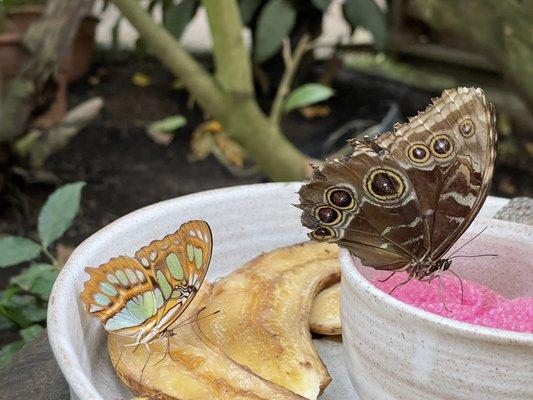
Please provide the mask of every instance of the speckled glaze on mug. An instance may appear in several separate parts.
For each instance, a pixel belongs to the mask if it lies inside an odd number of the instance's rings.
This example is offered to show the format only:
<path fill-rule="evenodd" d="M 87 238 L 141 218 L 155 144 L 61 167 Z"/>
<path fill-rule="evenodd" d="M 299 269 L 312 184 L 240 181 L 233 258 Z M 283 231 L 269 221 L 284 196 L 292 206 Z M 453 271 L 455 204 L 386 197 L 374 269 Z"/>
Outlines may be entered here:
<path fill-rule="evenodd" d="M 381 291 L 368 282 L 376 276 L 376 271 L 363 265 L 345 249 L 339 254 L 342 272 L 341 297 L 341 315 L 345 356 L 351 382 L 360 398 L 372 400 L 452 400 L 529 400 L 533 399 L 533 334 L 512 332 L 459 322 L 424 311 L 404 303 Z M 462 254 L 498 253 L 498 257 L 465 258 L 454 261 L 453 270 L 463 278 L 479 282 L 510 298 L 533 295 L 533 227 L 496 220 L 478 220 L 455 245 L 462 244 L 485 226 L 488 230 L 462 250 Z"/>

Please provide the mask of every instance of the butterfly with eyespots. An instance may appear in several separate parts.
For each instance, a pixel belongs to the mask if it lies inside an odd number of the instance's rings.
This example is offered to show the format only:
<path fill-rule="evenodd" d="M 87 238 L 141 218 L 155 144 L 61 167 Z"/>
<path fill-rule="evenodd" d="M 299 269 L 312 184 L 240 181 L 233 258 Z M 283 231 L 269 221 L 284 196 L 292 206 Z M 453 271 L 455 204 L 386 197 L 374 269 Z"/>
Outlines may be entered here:
<path fill-rule="evenodd" d="M 160 240 L 156 240 L 136 252 L 134 257 L 120 256 L 96 268 L 85 268 L 90 277 L 85 283 L 81 298 L 89 315 L 99 318 L 107 331 L 123 336 L 132 337 L 136 344 L 146 344 L 170 335 L 173 324 L 185 310 L 199 290 L 209 267 L 212 251 L 212 235 L 209 225 L 203 220 L 185 222 L 175 233 L 166 236 Z"/>
<path fill-rule="evenodd" d="M 452 261 L 443 257 L 468 227 L 477 214 L 487 195 L 493 173 L 496 151 L 495 115 L 492 105 L 487 102 L 481 89 L 469 88 L 447 90 L 424 111 L 404 124 L 395 126 L 394 130 L 360 141 L 354 140 L 350 142 L 354 150 L 352 156 L 326 161 L 322 166 L 315 166 L 311 180 L 299 190 L 302 225 L 313 230 L 308 234 L 312 240 L 334 242 L 344 247 L 361 260 L 362 264 L 379 270 L 406 271 L 410 278 L 425 280 L 450 267 Z"/>

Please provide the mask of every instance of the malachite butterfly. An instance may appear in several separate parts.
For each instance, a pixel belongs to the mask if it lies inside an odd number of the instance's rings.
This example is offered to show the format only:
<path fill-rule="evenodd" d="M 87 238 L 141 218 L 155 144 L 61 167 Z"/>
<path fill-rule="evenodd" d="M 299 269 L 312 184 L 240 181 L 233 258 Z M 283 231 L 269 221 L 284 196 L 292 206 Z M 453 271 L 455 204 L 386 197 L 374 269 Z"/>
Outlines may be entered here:
<path fill-rule="evenodd" d="M 212 251 L 212 235 L 209 225 L 204 221 L 195 220 L 185 223 L 174 233 L 166 236 L 161 240 L 156 240 L 136 252 L 134 257 L 120 256 L 96 268 L 89 267 L 84 270 L 91 276 L 85 283 L 81 298 L 89 315 L 99 318 L 107 331 L 123 336 L 133 337 L 137 344 L 146 343 L 169 336 L 171 327 L 188 306 L 200 288 L 209 267 Z"/>

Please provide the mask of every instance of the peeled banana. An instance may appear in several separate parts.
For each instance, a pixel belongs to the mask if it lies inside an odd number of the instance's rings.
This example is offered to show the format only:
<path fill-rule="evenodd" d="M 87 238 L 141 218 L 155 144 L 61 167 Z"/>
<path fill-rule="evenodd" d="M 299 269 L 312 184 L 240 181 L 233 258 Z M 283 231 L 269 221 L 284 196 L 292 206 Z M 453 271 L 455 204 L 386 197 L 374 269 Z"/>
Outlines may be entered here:
<path fill-rule="evenodd" d="M 313 302 L 309 319 L 310 328 L 312 332 L 325 335 L 341 335 L 340 304 L 340 282 L 338 282 L 333 285 L 325 289 L 318 294 Z"/>
<path fill-rule="evenodd" d="M 337 246 L 333 244 L 311 242 L 279 249 L 264 254 L 254 259 L 216 283 L 204 313 L 219 312 L 211 318 L 202 319 L 199 323 L 201 331 L 226 354 L 240 364 L 245 365 L 258 375 L 308 399 L 316 399 L 331 380 L 326 368 L 316 353 L 309 329 L 309 316 L 314 296 L 324 288 L 339 280 L 340 272 L 337 257 Z"/>
<path fill-rule="evenodd" d="M 339 280 L 340 273 L 337 258 L 337 246 L 325 243 L 309 243 L 273 250 L 258 257 L 219 281 L 213 287 L 205 281 L 200 292 L 178 321 L 172 337 L 149 344 L 149 351 L 143 346 L 136 347 L 127 346 L 128 339 L 110 334 L 108 341 L 109 354 L 119 376 L 140 398 L 196 400 L 291 400 L 316 399 L 332 379 L 315 351 L 309 330 L 309 315 L 315 294 Z M 207 308 L 200 312 L 197 319 L 191 318 L 206 304 Z"/>
<path fill-rule="evenodd" d="M 112 364 L 116 366 L 116 371 L 122 381 L 139 396 L 152 399 L 216 400 L 269 400 L 273 399 L 286 400 L 300 400 L 304 398 L 261 378 L 246 368 L 231 359 L 205 337 L 195 322 L 184 323 L 195 314 L 210 293 L 209 283 L 204 282 L 201 290 L 179 321 L 174 334 L 168 341 L 165 339 L 149 344 L 150 352 L 142 345 L 137 348 L 128 346 L 128 339 L 110 333 L 108 340 L 108 348 Z M 210 318 L 208 313 L 203 313 L 198 316 L 206 321 Z"/>

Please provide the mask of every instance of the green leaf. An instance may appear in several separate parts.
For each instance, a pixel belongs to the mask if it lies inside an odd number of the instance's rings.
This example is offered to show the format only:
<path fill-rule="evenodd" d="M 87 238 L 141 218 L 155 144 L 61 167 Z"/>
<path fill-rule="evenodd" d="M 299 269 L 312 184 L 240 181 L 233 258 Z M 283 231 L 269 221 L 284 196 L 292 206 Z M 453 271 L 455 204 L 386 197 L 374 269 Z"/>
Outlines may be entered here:
<path fill-rule="evenodd" d="M 77 182 L 70 184 L 64 185 L 49 196 L 40 213 L 38 220 L 38 231 L 43 245 L 47 247 L 57 239 L 63 235 L 66 230 L 70 227 L 73 220 L 79 209 L 82 188 L 85 186 L 85 182 Z"/>
<path fill-rule="evenodd" d="M 14 326 L 9 319 L 2 315 L 0 315 L 0 332 L 10 329 L 14 328 Z"/>
<path fill-rule="evenodd" d="M 19 331 L 19 332 L 25 343 L 27 343 L 34 339 L 37 335 L 43 331 L 44 329 L 41 325 L 35 324 L 30 326 Z"/>
<path fill-rule="evenodd" d="M 17 285 L 22 289 L 38 295 L 43 299 L 48 300 L 52 287 L 59 272 L 55 268 L 55 267 L 49 264 L 35 264 L 20 274 L 10 279 L 10 283 Z"/>
<path fill-rule="evenodd" d="M 0 368 L 4 366 L 10 361 L 14 354 L 24 346 L 25 342 L 23 340 L 19 340 L 8 344 L 4 346 L 0 349 Z"/>
<path fill-rule="evenodd" d="M 152 123 L 148 128 L 149 131 L 153 131 L 160 132 L 170 133 L 186 125 L 187 123 L 187 119 L 181 115 L 177 115 L 173 116 L 169 116 L 158 121 Z"/>
<path fill-rule="evenodd" d="M 291 92 L 285 102 L 284 108 L 287 113 L 295 109 L 314 104 L 327 99 L 334 95 L 334 90 L 327 86 L 314 83 L 309 83 L 301 86 Z"/>
<path fill-rule="evenodd" d="M 0 314 L 21 328 L 27 327 L 35 323 L 46 321 L 46 303 L 42 301 L 38 301 L 34 296 L 22 295 L 16 293 L 17 288 L 9 288 L 3 291 L 0 291 Z"/>
<path fill-rule="evenodd" d="M 196 12 L 198 5 L 197 0 L 184 0 L 177 4 L 173 4 L 164 9 L 163 22 L 164 27 L 177 39 L 179 40 L 183 33 L 187 25 L 192 19 Z"/>
<path fill-rule="evenodd" d="M 317 8 L 323 11 L 326 11 L 329 7 L 331 3 L 332 0 L 312 0 L 313 5 Z"/>
<path fill-rule="evenodd" d="M 241 0 L 239 3 L 241 18 L 244 25 L 246 25 L 250 23 L 258 8 L 262 1 L 263 0 Z"/>
<path fill-rule="evenodd" d="M 40 245 L 29 239 L 15 236 L 0 237 L 0 267 L 5 267 L 17 264 L 34 259 L 40 254 L 41 250 Z"/>
<path fill-rule="evenodd" d="M 46 321 L 47 315 L 47 309 L 46 304 L 39 305 L 38 303 L 34 302 L 29 304 L 29 306 L 21 311 L 19 316 L 25 319 L 25 324 L 18 324 L 21 326 L 27 326 L 33 323 L 43 322 Z"/>
<path fill-rule="evenodd" d="M 376 49 L 383 51 L 385 47 L 387 38 L 387 27 L 385 15 L 374 0 L 346 0 L 344 4 L 344 14 L 349 23 L 355 26 L 362 26 L 371 32 L 373 36 Z"/>
<path fill-rule="evenodd" d="M 282 44 L 282 40 L 290 34 L 294 26 L 296 17 L 296 11 L 292 5 L 288 0 L 270 0 L 262 9 L 259 16 L 255 37 L 255 60 L 260 63 L 266 61 L 280 50 Z"/>

